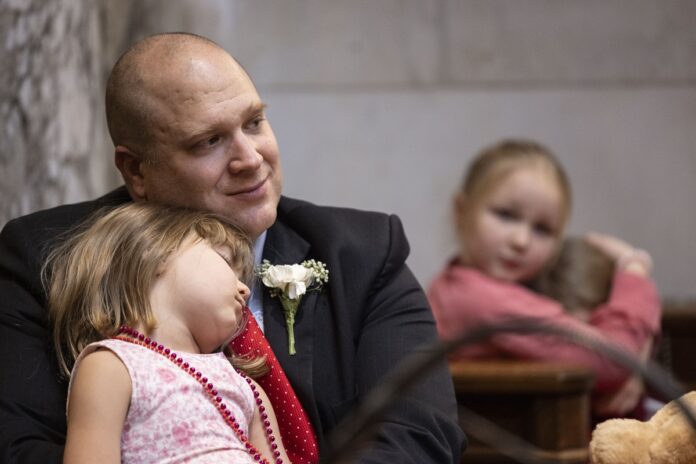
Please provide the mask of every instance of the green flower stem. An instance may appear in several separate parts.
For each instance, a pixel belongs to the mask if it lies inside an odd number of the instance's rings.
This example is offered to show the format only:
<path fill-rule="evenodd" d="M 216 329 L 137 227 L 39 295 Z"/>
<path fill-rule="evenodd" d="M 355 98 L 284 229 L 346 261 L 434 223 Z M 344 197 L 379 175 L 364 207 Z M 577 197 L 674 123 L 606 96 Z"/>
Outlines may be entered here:
<path fill-rule="evenodd" d="M 288 347 L 290 356 L 296 354 L 295 346 L 294 325 L 295 314 L 289 311 L 285 311 L 285 318 L 287 326 L 288 336 Z"/>
<path fill-rule="evenodd" d="M 296 355 L 294 328 L 295 317 L 299 304 L 299 298 L 296 300 L 289 299 L 284 295 L 280 295 L 280 299 L 284 310 L 285 321 L 288 334 L 288 347 L 290 355 Z"/>

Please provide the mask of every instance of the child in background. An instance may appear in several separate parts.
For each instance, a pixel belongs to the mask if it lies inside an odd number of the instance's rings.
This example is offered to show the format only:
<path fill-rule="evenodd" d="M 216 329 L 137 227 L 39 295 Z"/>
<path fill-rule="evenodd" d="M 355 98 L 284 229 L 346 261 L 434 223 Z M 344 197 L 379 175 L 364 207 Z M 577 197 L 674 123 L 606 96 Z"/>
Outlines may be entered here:
<path fill-rule="evenodd" d="M 440 335 L 445 340 L 451 339 L 475 327 L 521 317 L 532 318 L 615 343 L 637 356 L 644 352 L 659 331 L 660 310 L 658 294 L 650 278 L 651 262 L 647 254 L 614 237 L 590 233 L 586 239 L 610 258 L 615 267 L 609 299 L 592 310 L 586 322 L 569 314 L 558 301 L 530 289 L 528 285 L 550 265 L 558 253 L 571 208 L 571 191 L 565 171 L 550 151 L 540 144 L 525 140 L 506 140 L 486 149 L 474 159 L 455 198 L 455 219 L 459 242 L 459 253 L 432 282 L 428 294 Z M 513 358 L 531 360 L 565 362 L 586 366 L 595 373 L 595 394 L 602 395 L 620 391 L 630 373 L 601 355 L 562 338 L 541 334 L 526 335 L 509 333 L 497 335 L 479 345 L 462 347 L 452 355 L 452 359 L 473 358 Z"/>
<path fill-rule="evenodd" d="M 158 206 L 147 203 L 133 203 L 99 215 L 52 252 L 44 268 L 54 339 L 59 361 L 66 374 L 72 369 L 68 398 L 68 426 L 64 460 L 71 463 L 229 462 L 289 462 L 279 436 L 276 419 L 264 391 L 247 375 L 262 373 L 265 359 L 228 358 L 220 350 L 245 327 L 243 313 L 250 290 L 244 282 L 252 277 L 253 264 L 251 243 L 239 229 L 209 213 Z"/>
<path fill-rule="evenodd" d="M 585 322 L 589 321 L 593 309 L 601 306 L 609 300 L 615 267 L 614 261 L 583 237 L 565 237 L 558 255 L 552 264 L 532 283 L 531 287 L 556 300 L 574 317 Z M 592 404 L 596 422 L 619 415 L 644 420 L 665 404 L 645 395 L 644 384 L 640 376 L 633 375 L 618 391 L 594 397 Z M 639 357 L 646 363 L 652 355 L 652 342 L 647 342 Z"/>

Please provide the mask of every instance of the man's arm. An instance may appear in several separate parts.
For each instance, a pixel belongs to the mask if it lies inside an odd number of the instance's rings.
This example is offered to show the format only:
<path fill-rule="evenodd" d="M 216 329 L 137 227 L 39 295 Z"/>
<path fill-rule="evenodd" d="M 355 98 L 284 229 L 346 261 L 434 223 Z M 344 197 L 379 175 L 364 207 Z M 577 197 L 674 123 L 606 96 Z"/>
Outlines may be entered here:
<path fill-rule="evenodd" d="M 423 291 L 405 263 L 410 250 L 400 220 L 395 216 L 343 208 L 320 207 L 301 201 L 283 197 L 279 206 L 279 221 L 269 232 L 264 257 L 271 250 L 282 250 L 281 256 L 301 238 L 310 251 L 297 246 L 292 256 L 302 253 L 326 263 L 330 273 L 326 291 L 319 296 L 309 325 L 300 320 L 296 326 L 313 332 L 302 340 L 313 339 L 314 349 L 311 362 L 300 352 L 294 357 L 287 356 L 285 330 L 274 332 L 273 319 L 267 321 L 267 335 L 274 347 L 284 347 L 276 352 L 317 431 L 320 447 L 324 448 L 329 434 L 375 388 L 381 385 L 385 375 L 399 362 L 417 350 L 422 344 L 435 342 L 437 338 L 434 320 Z M 403 463 L 426 464 L 458 463 L 465 438 L 457 420 L 457 411 L 452 382 L 446 364 L 444 360 L 423 376 L 422 381 L 395 403 L 379 423 L 380 432 L 360 458 L 360 463 L 381 464 Z M 289 263 L 294 259 L 280 257 Z"/>
<path fill-rule="evenodd" d="M 66 382 L 60 382 L 46 327 L 46 312 L 39 300 L 40 284 L 38 270 L 40 245 L 33 243 L 31 231 L 26 229 L 22 221 L 10 221 L 0 235 L 0 364 L 2 371 L 0 378 L 0 461 L 7 463 L 25 463 L 29 462 L 58 463 L 62 461 L 63 446 L 65 435 L 65 408 Z"/>
<path fill-rule="evenodd" d="M 419 348 L 437 340 L 435 324 L 424 293 L 405 263 L 408 247 L 400 221 L 393 215 L 390 219 L 390 248 L 384 260 L 381 271 L 374 283 L 367 304 L 366 317 L 360 334 L 357 357 L 358 390 L 367 393 L 379 385 L 385 373 Z M 380 431 L 372 449 L 361 458 L 361 463 L 458 463 L 465 438 L 458 424 L 456 402 L 450 374 L 443 360 L 423 375 L 416 386 L 402 395 L 388 411 L 380 425 Z"/>
<path fill-rule="evenodd" d="M 48 326 L 45 298 L 40 279 L 40 270 L 47 248 L 70 228 L 84 220 L 87 215 L 102 207 L 111 207 L 129 201 L 127 190 L 121 187 L 96 200 L 53 208 L 25 216 L 8 222 L 0 234 L 0 463 L 61 463 L 65 438 L 65 405 L 67 393 L 67 379 L 60 378 Z"/>

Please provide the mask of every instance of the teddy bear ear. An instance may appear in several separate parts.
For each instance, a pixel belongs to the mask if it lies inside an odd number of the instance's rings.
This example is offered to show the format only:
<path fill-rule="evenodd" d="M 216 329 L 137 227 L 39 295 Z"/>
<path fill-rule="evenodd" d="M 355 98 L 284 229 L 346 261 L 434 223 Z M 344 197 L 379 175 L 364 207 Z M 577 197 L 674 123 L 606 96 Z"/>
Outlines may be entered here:
<path fill-rule="evenodd" d="M 648 421 L 656 428 L 662 427 L 662 424 L 677 414 L 680 414 L 680 409 L 678 405 L 675 401 L 671 401 L 663 406 L 655 412 L 653 416 Z M 679 398 L 684 402 L 688 402 L 688 395 L 691 393 L 688 393 Z M 691 404 L 696 406 L 696 395 L 691 398 Z M 690 392 L 695 394 L 696 392 Z"/>
<path fill-rule="evenodd" d="M 649 453 L 652 459 L 651 464 L 687 464 L 696 463 L 696 432 L 678 407 L 675 401 L 672 401 L 660 409 L 649 423 L 657 425 L 652 427 L 653 435 L 649 448 Z M 690 392 L 680 398 L 683 403 L 693 411 L 696 411 L 696 392 Z"/>
<path fill-rule="evenodd" d="M 692 391 L 685 394 L 680 398 L 683 403 L 689 408 L 692 413 L 696 414 L 696 391 Z"/>
<path fill-rule="evenodd" d="M 648 452 L 648 445 L 651 440 L 651 428 L 641 421 L 630 419 L 611 419 L 599 424 L 592 433 L 592 437 L 589 445 L 591 464 L 624 464 L 628 463 L 643 464 L 650 464 Z"/>

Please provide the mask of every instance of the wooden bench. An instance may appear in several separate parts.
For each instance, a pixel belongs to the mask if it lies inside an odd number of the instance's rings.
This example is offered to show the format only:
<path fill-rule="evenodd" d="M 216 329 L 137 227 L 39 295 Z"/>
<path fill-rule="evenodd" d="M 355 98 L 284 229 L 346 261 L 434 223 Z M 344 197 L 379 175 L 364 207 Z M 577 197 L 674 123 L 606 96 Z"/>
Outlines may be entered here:
<path fill-rule="evenodd" d="M 590 432 L 590 392 L 594 377 L 589 369 L 569 365 L 519 361 L 464 361 L 449 363 L 460 410 L 460 422 L 469 439 L 469 445 L 462 458 L 463 464 L 519 462 L 508 458 L 495 447 L 488 446 L 477 439 L 477 430 L 467 423 L 464 407 L 536 447 L 535 456 L 539 458 L 547 458 L 559 463 L 587 463 Z"/>
<path fill-rule="evenodd" d="M 666 300 L 663 304 L 662 329 L 662 335 L 659 341 L 657 355 L 657 361 L 689 390 L 696 390 L 696 301 L 676 301 Z"/>

